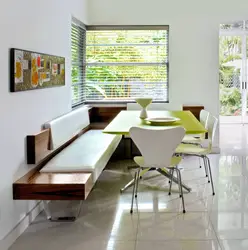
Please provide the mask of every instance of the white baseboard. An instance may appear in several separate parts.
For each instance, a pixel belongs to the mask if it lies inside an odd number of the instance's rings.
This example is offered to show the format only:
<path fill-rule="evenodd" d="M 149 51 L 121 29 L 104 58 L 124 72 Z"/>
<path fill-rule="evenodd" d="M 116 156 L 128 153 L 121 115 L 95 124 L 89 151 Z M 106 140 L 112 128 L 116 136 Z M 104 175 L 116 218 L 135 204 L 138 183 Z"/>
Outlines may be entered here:
<path fill-rule="evenodd" d="M 13 229 L 11 232 L 0 241 L 0 249 L 3 250 L 8 250 L 10 247 L 22 233 L 23 233 L 39 214 L 43 209 L 43 204 L 42 202 L 38 202 L 38 204 L 28 213 L 26 215 Z"/>

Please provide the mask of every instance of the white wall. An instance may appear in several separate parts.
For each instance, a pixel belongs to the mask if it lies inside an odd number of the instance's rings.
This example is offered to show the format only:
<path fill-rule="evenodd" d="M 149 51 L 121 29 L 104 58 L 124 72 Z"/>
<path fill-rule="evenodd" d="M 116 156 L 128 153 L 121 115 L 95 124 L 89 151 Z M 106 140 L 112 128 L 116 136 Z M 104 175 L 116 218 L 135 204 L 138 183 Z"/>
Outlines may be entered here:
<path fill-rule="evenodd" d="M 71 14 L 78 18 L 83 22 L 87 22 L 86 9 L 86 0 L 45 0 L 41 1 L 35 0 L 2 0 L 0 4 L 0 30 L 1 34 L 0 39 L 0 107 L 0 129 L 1 133 L 0 138 L 0 240 L 4 240 L 6 236 L 35 204 L 35 202 L 17 201 L 13 201 L 12 194 L 12 182 L 30 170 L 32 166 L 25 165 L 25 138 L 27 134 L 37 133 L 44 122 L 71 110 L 70 71 L 70 28 Z M 9 49 L 13 47 L 25 49 L 40 52 L 62 56 L 66 57 L 66 86 L 46 89 L 14 93 L 9 93 Z"/>
<path fill-rule="evenodd" d="M 218 32 L 219 24 L 228 21 L 248 19 L 248 0 L 211 0 L 207 1 L 191 0 L 186 1 L 178 0 L 155 0 L 151 1 L 137 0 L 90 0 L 87 13 L 87 0 L 45 0 L 41 1 L 35 0 L 2 0 L 0 4 L 0 30 L 1 34 L 0 45 L 0 129 L 1 133 L 0 140 L 0 240 L 4 240 L 6 236 L 35 204 L 34 202 L 18 201 L 12 201 L 12 182 L 32 168 L 25 164 L 25 135 L 39 132 L 41 124 L 46 121 L 69 111 L 71 107 L 70 94 L 70 72 L 69 68 L 70 46 L 70 24 L 71 14 L 88 24 L 117 24 L 121 25 L 154 24 L 170 24 L 170 102 L 177 104 L 202 104 L 210 111 L 218 115 Z M 9 93 L 9 51 L 10 47 L 14 47 L 58 55 L 66 57 L 66 86 L 55 88 L 15 93 Z"/>
<path fill-rule="evenodd" d="M 170 101 L 174 104 L 200 104 L 215 115 L 219 114 L 218 63 L 218 47 L 219 41 L 218 32 L 220 23 L 244 19 L 248 19 L 248 0 L 208 0 L 210 1 L 192 0 L 185 1 L 179 0 L 103 0 L 89 0 L 89 25 L 102 24 L 111 25 L 166 25 L 170 25 L 170 48 L 169 46 L 170 66 L 169 84 L 170 92 Z M 214 144 L 218 146 L 218 139 Z"/>

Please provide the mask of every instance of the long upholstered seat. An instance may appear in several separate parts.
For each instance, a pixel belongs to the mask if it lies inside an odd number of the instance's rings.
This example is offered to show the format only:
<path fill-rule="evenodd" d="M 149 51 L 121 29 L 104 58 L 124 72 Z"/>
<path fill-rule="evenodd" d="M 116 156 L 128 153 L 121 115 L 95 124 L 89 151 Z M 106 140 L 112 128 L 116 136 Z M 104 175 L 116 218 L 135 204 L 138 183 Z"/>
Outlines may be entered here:
<path fill-rule="evenodd" d="M 74 172 L 72 173 L 81 172 L 88 172 L 92 173 L 94 183 L 96 181 L 111 157 L 118 145 L 121 139 L 121 136 L 106 134 L 102 133 L 102 130 L 89 130 L 81 136 L 70 145 L 57 155 L 42 168 L 40 172 Z"/>
<path fill-rule="evenodd" d="M 83 172 L 92 173 L 94 183 L 96 181 L 108 162 L 118 145 L 121 139 L 121 135 L 111 135 L 102 133 L 102 130 L 88 130 L 77 139 L 48 162 L 40 171 L 43 173 L 74 173 Z M 90 125 L 88 110 L 87 106 L 78 109 L 46 123 L 45 127 L 50 129 L 51 137 L 51 148 L 56 149 L 62 144 L 67 141 L 81 130 Z"/>

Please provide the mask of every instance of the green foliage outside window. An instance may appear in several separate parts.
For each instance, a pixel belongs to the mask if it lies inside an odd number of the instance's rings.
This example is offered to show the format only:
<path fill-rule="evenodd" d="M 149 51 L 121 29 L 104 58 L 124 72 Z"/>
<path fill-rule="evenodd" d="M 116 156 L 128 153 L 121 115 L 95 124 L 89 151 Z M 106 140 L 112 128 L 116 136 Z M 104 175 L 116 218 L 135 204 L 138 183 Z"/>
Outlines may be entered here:
<path fill-rule="evenodd" d="M 86 59 L 85 75 L 86 79 L 84 87 L 84 94 L 87 100 L 125 99 L 132 98 L 134 92 L 139 90 L 139 88 L 152 89 L 158 83 L 167 83 L 167 45 L 167 31 L 163 30 L 143 31 L 122 31 L 104 31 L 87 31 L 86 42 Z M 75 86 L 72 93 L 74 97 L 80 96 L 79 90 L 76 86 L 83 68 L 75 67 L 72 70 L 72 81 Z M 78 51 L 72 51 L 72 57 L 78 55 Z M 160 88 L 167 91 L 167 85 Z M 148 65 L 141 65 L 143 64 L 150 64 Z"/>

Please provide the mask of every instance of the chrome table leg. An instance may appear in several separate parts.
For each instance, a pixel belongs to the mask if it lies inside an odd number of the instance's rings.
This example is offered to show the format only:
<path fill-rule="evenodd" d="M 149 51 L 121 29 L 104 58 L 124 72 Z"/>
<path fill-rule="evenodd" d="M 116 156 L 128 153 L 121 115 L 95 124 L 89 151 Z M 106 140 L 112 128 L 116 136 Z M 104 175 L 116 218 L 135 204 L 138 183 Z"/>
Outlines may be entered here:
<path fill-rule="evenodd" d="M 172 178 L 173 182 L 175 182 L 177 185 L 179 180 L 174 176 L 171 176 L 168 172 L 162 169 L 157 169 L 158 172 L 166 177 L 170 179 Z M 187 184 L 182 183 L 182 187 L 189 192 L 192 190 L 191 188 L 186 185 Z"/>
<path fill-rule="evenodd" d="M 125 191 L 127 189 L 133 185 L 135 180 L 133 179 L 122 188 L 120 190 L 121 193 Z M 149 171 L 149 168 L 145 169 L 140 172 L 140 177 L 142 177 L 145 173 Z"/>
<path fill-rule="evenodd" d="M 121 193 L 125 191 L 127 189 L 133 185 L 134 185 L 134 181 L 136 180 L 133 179 L 122 188 L 120 190 Z"/>
<path fill-rule="evenodd" d="M 168 178 L 171 179 L 171 175 L 166 171 L 161 169 L 157 169 L 158 172 Z M 120 192 L 123 192 L 134 184 L 134 179 L 132 180 L 121 189 Z M 187 184 L 182 183 L 182 186 L 186 191 L 190 192 L 192 189 L 186 185 Z M 147 172 L 149 171 L 148 167 L 147 169 L 142 170 L 140 174 L 140 176 L 142 176 Z M 174 183 L 178 184 L 178 180 L 174 175 L 172 178 L 173 182 L 176 182 Z"/>

